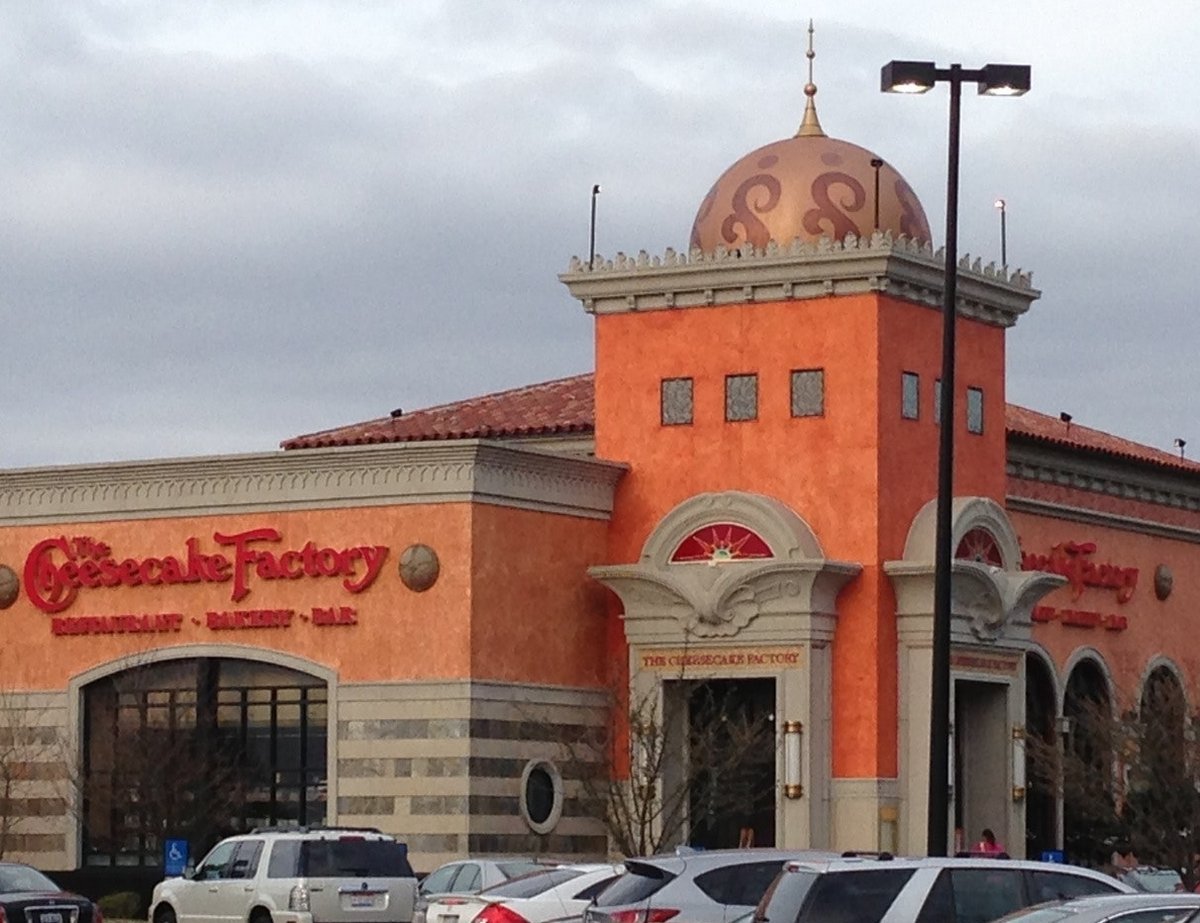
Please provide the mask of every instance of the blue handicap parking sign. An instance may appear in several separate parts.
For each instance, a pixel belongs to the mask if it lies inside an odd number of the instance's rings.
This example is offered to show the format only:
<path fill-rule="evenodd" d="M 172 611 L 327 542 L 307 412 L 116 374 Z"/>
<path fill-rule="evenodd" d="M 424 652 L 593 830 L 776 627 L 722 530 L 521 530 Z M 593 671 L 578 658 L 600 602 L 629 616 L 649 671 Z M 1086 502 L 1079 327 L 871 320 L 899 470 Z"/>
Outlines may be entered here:
<path fill-rule="evenodd" d="M 1061 863 L 1065 863 L 1065 858 L 1063 850 L 1043 850 L 1040 857 L 1042 862 Z"/>
<path fill-rule="evenodd" d="M 167 839 L 164 843 L 163 855 L 164 859 L 164 872 L 166 876 L 183 876 L 188 864 L 189 852 L 189 842 L 184 839 Z"/>

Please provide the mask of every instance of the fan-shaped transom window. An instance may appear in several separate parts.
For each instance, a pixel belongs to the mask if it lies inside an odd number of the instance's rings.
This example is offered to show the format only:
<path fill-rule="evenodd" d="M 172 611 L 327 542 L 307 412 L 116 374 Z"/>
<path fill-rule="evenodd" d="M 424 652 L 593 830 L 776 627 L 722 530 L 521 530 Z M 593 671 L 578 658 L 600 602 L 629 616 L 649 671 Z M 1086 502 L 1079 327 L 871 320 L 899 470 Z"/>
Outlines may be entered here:
<path fill-rule="evenodd" d="M 994 535 L 986 529 L 979 527 L 975 527 L 968 531 L 960 541 L 954 557 L 1000 567 L 1004 564 L 999 545 Z"/>
<path fill-rule="evenodd" d="M 670 558 L 671 563 L 688 563 L 695 562 L 714 563 L 728 561 L 774 558 L 774 553 L 763 537 L 746 527 L 735 523 L 724 522 L 707 525 L 694 531 L 679 543 Z"/>

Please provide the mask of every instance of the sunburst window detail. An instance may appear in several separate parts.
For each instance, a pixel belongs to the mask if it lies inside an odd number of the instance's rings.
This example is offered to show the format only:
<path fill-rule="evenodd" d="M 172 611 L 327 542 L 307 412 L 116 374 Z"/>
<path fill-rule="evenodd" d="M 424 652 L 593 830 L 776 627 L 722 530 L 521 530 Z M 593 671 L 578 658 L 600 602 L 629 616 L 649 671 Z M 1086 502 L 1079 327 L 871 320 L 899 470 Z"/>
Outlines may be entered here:
<path fill-rule="evenodd" d="M 711 563 L 755 559 L 774 558 L 774 552 L 761 536 L 744 526 L 733 523 L 715 523 L 698 529 L 681 541 L 669 559 L 671 563 L 690 563 L 694 562 Z"/>
<path fill-rule="evenodd" d="M 990 531 L 980 527 L 976 527 L 968 531 L 961 540 L 956 551 L 955 558 L 969 560 L 998 567 L 1003 567 L 1003 561 L 998 542 Z"/>

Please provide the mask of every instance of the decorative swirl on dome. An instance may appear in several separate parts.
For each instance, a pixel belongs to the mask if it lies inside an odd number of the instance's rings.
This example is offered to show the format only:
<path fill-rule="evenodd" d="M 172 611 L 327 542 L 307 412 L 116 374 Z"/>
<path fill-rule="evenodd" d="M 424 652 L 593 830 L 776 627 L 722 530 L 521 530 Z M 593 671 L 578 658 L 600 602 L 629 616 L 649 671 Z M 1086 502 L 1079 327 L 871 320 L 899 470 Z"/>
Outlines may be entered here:
<path fill-rule="evenodd" d="M 739 185 L 732 196 L 732 213 L 726 216 L 721 226 L 722 237 L 730 244 L 736 243 L 740 236 L 736 229 L 739 224 L 743 232 L 742 238 L 749 241 L 757 248 L 764 248 L 770 239 L 770 230 L 754 213 L 763 214 L 775 208 L 781 199 L 782 186 L 777 178 L 768 173 L 759 173 L 748 178 Z M 757 197 L 753 204 L 748 201 L 749 194 L 755 190 L 763 190 L 767 195 Z"/>
<path fill-rule="evenodd" d="M 876 230 L 925 242 L 930 240 L 929 224 L 917 197 L 896 169 L 863 147 L 821 135 L 804 135 L 777 141 L 748 154 L 727 169 L 707 193 L 695 218 L 690 239 L 692 249 L 711 254 L 719 248 L 734 249 L 746 244 L 762 250 L 772 241 L 787 247 L 795 239 L 816 244 L 822 237 L 842 241 L 849 233 L 865 239 Z"/>
<path fill-rule="evenodd" d="M 805 230 L 814 235 L 821 235 L 827 226 L 822 222 L 827 222 L 832 228 L 833 239 L 842 240 L 849 233 L 859 233 L 858 226 L 831 199 L 829 191 L 833 185 L 845 186 L 850 192 L 852 198 L 839 202 L 840 206 L 847 211 L 860 211 L 867 200 L 865 189 L 854 177 L 842 172 L 829 172 L 820 175 L 812 183 L 811 194 L 816 206 L 805 213 L 803 223 Z"/>

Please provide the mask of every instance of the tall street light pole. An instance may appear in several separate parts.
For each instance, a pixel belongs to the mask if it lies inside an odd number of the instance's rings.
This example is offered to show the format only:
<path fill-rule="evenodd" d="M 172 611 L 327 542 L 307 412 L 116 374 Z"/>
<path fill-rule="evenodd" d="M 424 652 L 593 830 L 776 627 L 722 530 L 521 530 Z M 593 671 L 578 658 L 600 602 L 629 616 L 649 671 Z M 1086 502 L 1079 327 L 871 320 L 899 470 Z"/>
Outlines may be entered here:
<path fill-rule="evenodd" d="M 980 69 L 964 69 L 958 63 L 942 69 L 931 62 L 892 61 L 881 69 L 881 89 L 885 92 L 924 93 L 939 81 L 950 84 L 950 96 L 944 294 L 942 307 L 943 323 L 935 560 L 927 835 L 927 853 L 932 856 L 946 856 L 948 849 L 949 831 L 950 661 L 953 469 L 955 413 L 955 345 L 957 270 L 957 226 L 959 167 L 959 119 L 962 84 L 975 82 L 981 95 L 1021 95 L 1030 89 L 1031 68 L 1026 65 L 987 65 Z"/>

